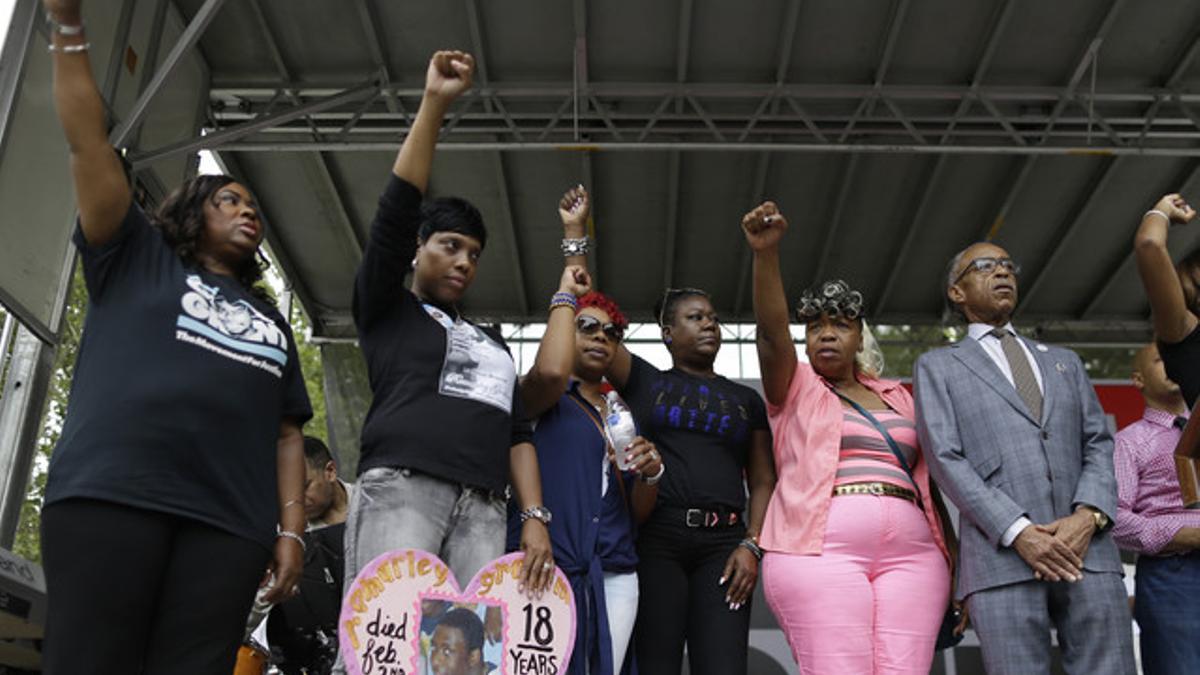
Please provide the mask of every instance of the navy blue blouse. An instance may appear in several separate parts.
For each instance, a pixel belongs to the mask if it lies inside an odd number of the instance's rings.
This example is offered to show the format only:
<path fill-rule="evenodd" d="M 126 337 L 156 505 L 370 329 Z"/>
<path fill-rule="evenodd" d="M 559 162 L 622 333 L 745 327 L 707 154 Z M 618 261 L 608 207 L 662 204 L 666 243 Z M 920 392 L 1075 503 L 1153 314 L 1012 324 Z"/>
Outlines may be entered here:
<path fill-rule="evenodd" d="M 577 606 L 576 643 L 568 673 L 586 673 L 585 664 L 591 662 L 590 673 L 606 675 L 620 671 L 620 664 L 613 665 L 603 584 L 603 572 L 628 573 L 635 571 L 637 563 L 632 514 L 624 496 L 633 489 L 632 478 L 620 484 L 619 472 L 610 463 L 606 478 L 607 442 L 597 426 L 602 420 L 600 413 L 578 393 L 578 381 L 573 381 L 556 405 L 537 419 L 534 434 L 542 483 L 543 501 L 553 514 L 550 533 L 555 563 L 570 579 Z M 519 549 L 521 525 L 515 500 L 510 500 L 507 547 L 510 551 Z M 602 481 L 607 481 L 607 488 L 601 496 Z"/>

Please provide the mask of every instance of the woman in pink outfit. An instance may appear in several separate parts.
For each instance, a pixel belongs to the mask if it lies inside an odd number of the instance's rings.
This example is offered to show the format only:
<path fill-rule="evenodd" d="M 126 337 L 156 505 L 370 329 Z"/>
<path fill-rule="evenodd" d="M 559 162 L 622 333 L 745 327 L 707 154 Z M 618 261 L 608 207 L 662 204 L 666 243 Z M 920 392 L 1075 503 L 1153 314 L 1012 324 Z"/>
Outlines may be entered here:
<path fill-rule="evenodd" d="M 775 204 L 767 201 L 744 216 L 742 226 L 754 255 L 753 282 L 758 350 L 779 479 L 762 530 L 764 590 L 803 674 L 928 673 L 951 588 L 951 556 L 931 492 L 927 465 L 922 461 L 915 430 L 913 400 L 900 383 L 879 379 L 883 359 L 863 320 L 862 296 L 842 281 L 829 281 L 805 293 L 796 311 L 804 326 L 808 363 L 799 363 L 790 333 L 787 302 L 780 274 L 778 246 L 787 225 Z"/>

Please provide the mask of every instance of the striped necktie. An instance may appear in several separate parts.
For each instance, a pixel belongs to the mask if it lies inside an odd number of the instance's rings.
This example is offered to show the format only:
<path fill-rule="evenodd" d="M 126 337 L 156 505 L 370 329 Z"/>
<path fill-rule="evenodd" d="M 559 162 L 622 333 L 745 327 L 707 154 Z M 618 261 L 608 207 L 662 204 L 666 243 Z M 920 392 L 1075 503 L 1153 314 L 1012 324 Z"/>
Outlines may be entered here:
<path fill-rule="evenodd" d="M 1019 396 L 1025 404 L 1035 420 L 1041 421 L 1043 398 L 1030 362 L 1012 332 L 1004 328 L 995 328 L 988 333 L 999 339 L 1002 349 L 1011 371 L 1015 388 Z"/>

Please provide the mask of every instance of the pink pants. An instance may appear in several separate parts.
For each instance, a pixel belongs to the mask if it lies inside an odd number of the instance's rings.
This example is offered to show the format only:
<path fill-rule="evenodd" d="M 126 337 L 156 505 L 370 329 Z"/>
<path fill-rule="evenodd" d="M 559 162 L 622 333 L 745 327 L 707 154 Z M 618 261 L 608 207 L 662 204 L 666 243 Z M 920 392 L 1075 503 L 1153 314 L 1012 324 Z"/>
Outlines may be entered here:
<path fill-rule="evenodd" d="M 922 511 L 910 501 L 888 496 L 848 495 L 833 497 L 821 555 L 798 555 L 768 552 L 762 561 L 765 597 L 786 635 L 801 672 L 806 675 L 876 675 L 906 673 L 927 675 L 931 665 L 937 633 L 949 599 L 950 574 L 943 555 L 935 543 Z"/>

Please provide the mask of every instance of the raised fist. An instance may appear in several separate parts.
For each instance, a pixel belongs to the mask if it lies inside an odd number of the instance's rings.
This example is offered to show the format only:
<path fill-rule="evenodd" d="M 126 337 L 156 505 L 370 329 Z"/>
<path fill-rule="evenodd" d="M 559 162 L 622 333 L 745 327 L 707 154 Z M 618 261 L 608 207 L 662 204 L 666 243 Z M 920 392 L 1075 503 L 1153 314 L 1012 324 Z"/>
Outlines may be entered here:
<path fill-rule="evenodd" d="M 564 268 L 560 283 L 559 291 L 570 293 L 579 297 L 589 292 L 591 283 L 590 276 L 585 267 L 578 265 L 571 265 Z"/>
<path fill-rule="evenodd" d="M 437 51 L 431 58 L 427 72 L 425 89 L 426 95 L 437 97 L 449 103 L 471 87 L 475 64 L 474 58 L 469 54 L 459 51 Z"/>
<path fill-rule="evenodd" d="M 1167 215 L 1170 224 L 1175 225 L 1181 225 L 1189 222 L 1195 217 L 1196 212 L 1184 199 L 1180 194 L 1174 193 L 1163 196 L 1157 203 L 1153 209 L 1161 212 Z"/>
<path fill-rule="evenodd" d="M 558 209 L 564 228 L 579 231 L 585 230 L 590 212 L 590 198 L 586 190 L 581 184 L 566 191 L 560 201 Z"/>
<path fill-rule="evenodd" d="M 753 251 L 758 252 L 777 247 L 788 225 L 785 219 L 774 202 L 767 201 L 746 214 L 742 220 L 742 227 L 748 243 Z"/>

